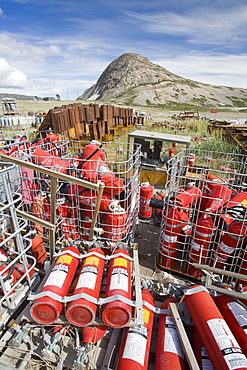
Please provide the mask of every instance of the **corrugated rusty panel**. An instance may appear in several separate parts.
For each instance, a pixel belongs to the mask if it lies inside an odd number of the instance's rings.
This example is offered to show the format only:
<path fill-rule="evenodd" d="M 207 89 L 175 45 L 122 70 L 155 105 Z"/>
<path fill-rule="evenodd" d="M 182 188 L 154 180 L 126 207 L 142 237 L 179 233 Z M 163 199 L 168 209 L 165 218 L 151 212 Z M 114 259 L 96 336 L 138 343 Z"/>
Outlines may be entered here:
<path fill-rule="evenodd" d="M 59 111 L 61 112 L 58 112 L 58 132 L 60 133 L 64 131 L 65 129 L 64 125 L 64 121 L 63 116 L 64 118 L 63 112 Z"/>
<path fill-rule="evenodd" d="M 79 108 L 79 104 L 77 103 L 74 108 L 75 123 L 76 124 L 80 122 Z"/>
<path fill-rule="evenodd" d="M 75 127 L 71 127 L 69 128 L 68 129 L 68 134 L 70 139 L 76 139 L 76 136 Z"/>
<path fill-rule="evenodd" d="M 85 108 L 86 122 L 88 122 L 88 123 L 93 121 L 94 119 L 94 113 L 92 109 L 93 108 L 89 106 Z"/>
<path fill-rule="evenodd" d="M 125 115 L 125 109 L 123 108 L 121 108 L 119 109 L 120 113 L 121 114 L 119 114 L 121 118 L 125 117 L 126 113 Z"/>
<path fill-rule="evenodd" d="M 82 122 L 86 120 L 85 113 L 85 109 L 84 105 L 81 105 L 78 107 L 79 115 L 80 122 Z"/>
<path fill-rule="evenodd" d="M 113 117 L 114 113 L 113 113 L 114 111 L 114 107 L 112 106 L 108 106 L 108 118 L 107 120 L 108 124 L 108 128 L 112 127 L 114 125 L 114 121 Z"/>
<path fill-rule="evenodd" d="M 108 108 L 107 110 L 108 106 L 106 105 L 102 105 L 100 108 L 101 114 L 101 118 L 103 121 L 107 121 L 108 117 Z"/>
<path fill-rule="evenodd" d="M 69 126 L 70 128 L 70 124 L 69 113 L 67 109 L 65 109 L 64 112 L 64 127 L 66 131 Z"/>
<path fill-rule="evenodd" d="M 94 125 L 93 124 L 92 122 L 91 124 L 87 125 L 89 126 L 90 140 L 96 140 L 97 138 L 97 131 Z"/>
<path fill-rule="evenodd" d="M 97 129 L 98 139 L 101 140 L 102 140 L 105 134 L 105 122 L 101 121 L 99 121 L 96 123 Z"/>
<path fill-rule="evenodd" d="M 75 129 L 76 137 L 78 138 L 82 136 L 83 136 L 84 132 L 84 128 L 83 123 L 79 122 L 77 124 L 76 122 Z"/>
<path fill-rule="evenodd" d="M 119 115 L 119 107 L 114 106 L 112 107 L 113 109 L 113 116 L 115 117 Z"/>
<path fill-rule="evenodd" d="M 100 108 L 98 104 L 94 104 L 94 115 L 95 119 L 100 119 Z"/>
<path fill-rule="evenodd" d="M 68 123 L 69 127 L 73 127 L 75 123 L 74 122 L 73 112 L 72 107 L 68 107 L 67 109 L 68 115 Z"/>

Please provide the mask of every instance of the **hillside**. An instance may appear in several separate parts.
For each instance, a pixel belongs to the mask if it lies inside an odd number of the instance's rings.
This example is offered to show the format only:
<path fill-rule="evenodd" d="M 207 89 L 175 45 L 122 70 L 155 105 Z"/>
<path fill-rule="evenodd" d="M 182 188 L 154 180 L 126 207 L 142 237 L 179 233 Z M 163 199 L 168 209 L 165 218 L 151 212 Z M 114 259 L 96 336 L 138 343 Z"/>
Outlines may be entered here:
<path fill-rule="evenodd" d="M 247 107 L 247 89 L 211 85 L 202 83 L 181 77 L 156 64 L 151 62 L 146 58 L 134 53 L 125 53 L 108 65 L 95 84 L 85 91 L 77 100 L 99 100 L 122 104 L 155 105 L 167 106 L 186 105 L 220 107 Z"/>

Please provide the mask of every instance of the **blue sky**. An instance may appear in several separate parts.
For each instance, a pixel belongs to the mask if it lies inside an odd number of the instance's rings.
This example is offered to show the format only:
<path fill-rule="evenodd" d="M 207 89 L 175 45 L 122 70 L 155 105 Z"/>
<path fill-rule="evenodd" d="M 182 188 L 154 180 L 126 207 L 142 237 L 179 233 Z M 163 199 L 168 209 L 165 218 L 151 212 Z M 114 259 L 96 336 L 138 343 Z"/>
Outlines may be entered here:
<path fill-rule="evenodd" d="M 128 52 L 137 53 L 162 66 L 174 73 L 187 78 L 211 84 L 247 88 L 247 0 L 241 0 L 90 0 L 0 0 L 0 92 L 18 93 L 27 95 L 50 96 L 60 95 L 62 99 L 74 99 L 87 88 L 94 84 L 107 65 L 122 54 Z"/>

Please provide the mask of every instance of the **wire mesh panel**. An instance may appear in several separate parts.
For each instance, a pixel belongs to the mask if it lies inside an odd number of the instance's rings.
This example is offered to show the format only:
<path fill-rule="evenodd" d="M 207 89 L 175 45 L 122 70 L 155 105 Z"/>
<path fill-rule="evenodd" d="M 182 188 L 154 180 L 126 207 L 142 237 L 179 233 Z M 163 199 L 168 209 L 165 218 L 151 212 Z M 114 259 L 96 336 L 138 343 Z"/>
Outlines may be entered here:
<path fill-rule="evenodd" d="M 138 212 L 138 196 L 140 157 L 140 148 L 137 144 L 130 152 L 125 143 L 100 143 L 95 141 L 87 142 L 55 140 L 55 136 L 47 140 L 48 137 L 55 134 L 48 133 L 45 139 L 38 140 L 22 150 L 18 146 L 18 151 L 13 151 L 18 158 L 63 174 L 70 175 L 75 178 L 82 179 L 89 183 L 104 183 L 104 190 L 99 209 L 96 232 L 97 240 L 103 243 L 107 251 L 118 241 L 128 242 L 133 239 L 133 234 Z M 51 221 L 51 197 L 56 197 L 56 217 L 57 242 L 67 239 L 81 239 L 88 241 L 97 199 L 97 191 L 74 183 L 58 180 L 56 194 L 52 194 L 50 176 L 24 167 L 21 170 L 21 192 L 23 196 L 23 209 L 30 214 L 46 221 Z M 38 233 L 42 235 L 46 233 L 46 229 L 38 224 L 34 225 Z"/>
<path fill-rule="evenodd" d="M 246 274 L 247 260 L 246 246 L 247 226 L 246 216 L 247 204 L 247 184 L 246 180 L 247 172 L 246 163 L 247 157 L 240 154 L 210 152 L 199 150 L 184 150 L 168 163 L 170 176 L 167 186 L 162 218 L 159 242 L 159 266 L 177 271 L 198 279 L 201 277 L 201 272 L 192 265 L 196 263 L 239 273 Z"/>
<path fill-rule="evenodd" d="M 0 309 L 1 321 L 0 326 L 4 325 L 11 315 L 19 306 L 33 285 L 35 277 L 34 268 L 36 264 L 36 260 L 30 251 L 32 243 L 30 235 L 27 231 L 27 221 L 17 217 L 16 208 L 21 201 L 21 194 L 17 192 L 20 189 L 21 177 L 17 166 L 6 163 L 0 163 L 0 253 Z"/>

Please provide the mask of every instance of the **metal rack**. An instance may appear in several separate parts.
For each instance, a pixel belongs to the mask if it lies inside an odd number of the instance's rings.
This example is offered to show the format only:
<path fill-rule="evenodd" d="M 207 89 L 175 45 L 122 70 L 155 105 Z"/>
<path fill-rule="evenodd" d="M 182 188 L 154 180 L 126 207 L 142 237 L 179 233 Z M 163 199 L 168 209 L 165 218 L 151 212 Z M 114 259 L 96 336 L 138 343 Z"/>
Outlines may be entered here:
<path fill-rule="evenodd" d="M 87 178 L 84 179 L 84 169 L 79 166 L 86 142 L 60 140 L 56 143 L 39 143 L 35 146 L 25 143 L 17 143 L 18 149 L 15 154 L 18 158 L 10 157 L 11 161 L 22 167 L 20 190 L 25 199 L 20 210 L 25 212 L 29 219 L 36 217 L 33 224 L 39 234 L 47 234 L 48 229 L 52 230 L 54 236 L 50 244 L 58 244 L 65 240 L 83 239 L 85 241 L 91 241 L 95 238 L 103 243 L 106 251 L 110 251 L 116 241 L 128 242 L 133 241 L 133 235 L 138 212 L 138 206 L 140 151 L 138 146 L 133 150 L 127 150 L 127 144 L 103 143 L 101 151 L 105 153 L 105 160 L 87 160 Z M 7 155 L 1 155 L 4 160 L 10 159 Z M 106 177 L 100 176 L 104 170 Z"/>
<path fill-rule="evenodd" d="M 195 268 L 195 264 L 211 266 L 211 268 L 224 269 L 232 274 L 223 276 L 224 282 L 234 282 L 238 285 L 242 283 L 246 286 L 246 281 L 234 277 L 234 273 L 246 275 L 247 258 L 246 245 L 247 227 L 246 229 L 247 189 L 246 179 L 247 173 L 247 157 L 241 154 L 212 152 L 191 149 L 184 150 L 169 162 L 169 179 L 166 190 L 167 196 L 165 197 L 159 241 L 159 251 L 158 264 L 161 269 L 168 269 L 196 279 L 201 279 L 202 275 L 201 271 Z"/>
<path fill-rule="evenodd" d="M 18 169 L 14 164 L 0 162 L 0 230 L 1 234 L 0 243 L 0 290 L 1 294 L 0 303 L 0 313 L 1 317 L 0 328 L 2 328 L 11 317 L 11 316 L 20 306 L 29 293 L 37 284 L 40 280 L 34 270 L 36 264 L 36 260 L 29 252 L 31 245 L 30 233 L 27 233 L 27 222 L 16 215 L 16 206 L 21 200 L 21 195 L 18 190 L 21 179 Z"/>

